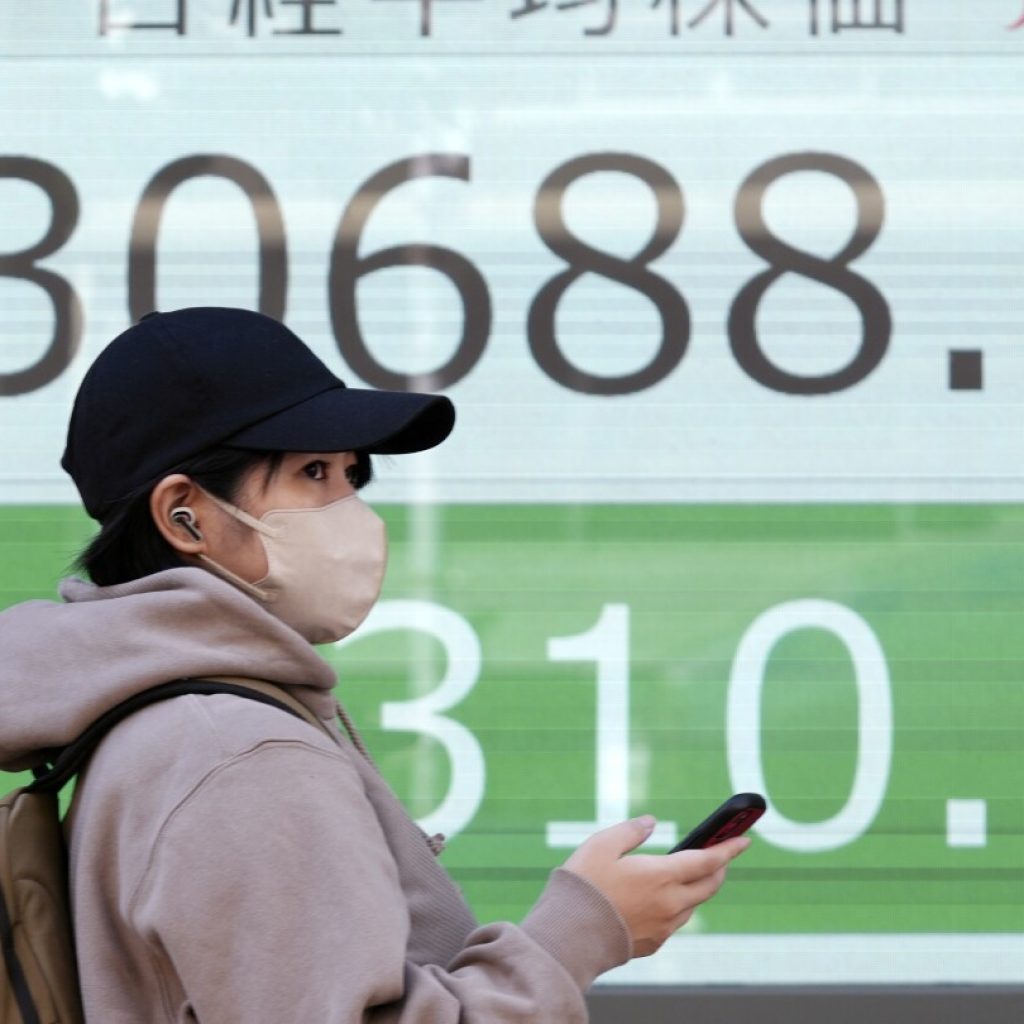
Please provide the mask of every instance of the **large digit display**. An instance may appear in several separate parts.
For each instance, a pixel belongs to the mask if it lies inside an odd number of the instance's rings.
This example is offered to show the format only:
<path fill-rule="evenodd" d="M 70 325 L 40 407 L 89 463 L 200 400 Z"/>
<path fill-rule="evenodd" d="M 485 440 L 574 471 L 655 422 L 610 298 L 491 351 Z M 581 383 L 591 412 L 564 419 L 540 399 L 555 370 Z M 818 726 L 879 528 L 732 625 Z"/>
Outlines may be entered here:
<path fill-rule="evenodd" d="M 58 463 L 77 382 L 105 343 L 148 311 L 194 305 L 243 305 L 285 320 L 351 385 L 446 392 L 459 409 L 453 437 L 427 454 L 378 459 L 367 497 L 389 523 L 390 566 L 382 600 L 356 635 L 324 651 L 384 773 L 425 830 L 450 835 L 444 861 L 482 919 L 522 917 L 553 867 L 595 829 L 647 811 L 660 821 L 647 850 L 664 852 L 732 792 L 761 791 L 769 805 L 727 887 L 657 954 L 611 973 L 609 984 L 1024 984 L 1024 304 L 1024 135 L 1019 131 L 1024 32 L 1020 1 L 914 0 L 58 0 L 3 4 L 0 21 L 0 605 L 49 596 L 93 530 Z"/>

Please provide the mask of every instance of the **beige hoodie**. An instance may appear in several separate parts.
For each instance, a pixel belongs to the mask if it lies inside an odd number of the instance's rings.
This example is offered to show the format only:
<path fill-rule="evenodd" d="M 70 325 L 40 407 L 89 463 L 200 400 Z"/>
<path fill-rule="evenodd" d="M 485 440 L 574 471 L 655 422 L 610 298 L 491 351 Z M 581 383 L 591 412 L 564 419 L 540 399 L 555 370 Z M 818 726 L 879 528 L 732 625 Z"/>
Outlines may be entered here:
<path fill-rule="evenodd" d="M 334 737 L 280 710 L 230 695 L 189 696 L 147 707 L 116 727 L 98 749 L 78 786 L 71 829 L 72 893 L 84 1000 L 89 1024 L 198 1021 L 202 1024 L 348 1024 L 365 1021 L 410 1024 L 579 1024 L 587 1019 L 583 993 L 597 975 L 629 959 L 631 942 L 620 916 L 596 887 L 559 868 L 522 924 L 478 924 L 426 841 L 375 769 L 333 726 Z M 72 579 L 61 587 L 66 604 L 32 601 L 0 614 L 0 764 L 31 764 L 34 752 L 68 742 L 102 712 L 131 694 L 172 678 L 227 675 L 266 679 L 285 687 L 326 721 L 333 721 L 333 671 L 305 641 L 232 586 L 199 569 L 177 569 L 117 587 L 100 588 Z"/>

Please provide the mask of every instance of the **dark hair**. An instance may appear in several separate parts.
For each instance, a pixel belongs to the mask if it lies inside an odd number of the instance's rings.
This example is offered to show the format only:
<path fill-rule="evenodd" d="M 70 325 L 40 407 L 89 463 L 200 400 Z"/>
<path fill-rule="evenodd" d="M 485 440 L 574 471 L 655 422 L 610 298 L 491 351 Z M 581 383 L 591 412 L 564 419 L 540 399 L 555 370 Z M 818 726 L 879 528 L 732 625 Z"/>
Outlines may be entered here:
<path fill-rule="evenodd" d="M 100 531 L 75 560 L 72 570 L 85 572 L 96 585 L 105 586 L 128 582 L 157 572 L 190 564 L 165 540 L 153 521 L 149 503 L 150 495 L 158 480 L 153 480 L 113 505 L 100 521 Z M 184 473 L 208 493 L 233 504 L 243 480 L 250 471 L 263 466 L 267 484 L 277 472 L 285 453 L 246 450 L 224 447 L 216 447 L 168 469 L 159 479 L 174 473 Z M 359 490 L 372 479 L 371 456 L 358 452 L 352 483 Z"/>

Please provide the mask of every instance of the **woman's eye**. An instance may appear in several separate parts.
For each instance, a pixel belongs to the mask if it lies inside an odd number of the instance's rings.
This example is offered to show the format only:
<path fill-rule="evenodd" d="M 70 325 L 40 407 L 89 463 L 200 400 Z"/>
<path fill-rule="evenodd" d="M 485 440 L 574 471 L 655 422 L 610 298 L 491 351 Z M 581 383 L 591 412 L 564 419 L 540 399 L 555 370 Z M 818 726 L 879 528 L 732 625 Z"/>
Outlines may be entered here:
<path fill-rule="evenodd" d="M 325 462 L 321 460 L 316 460 L 304 466 L 303 471 L 310 479 L 317 480 L 321 480 L 326 479 L 326 473 L 327 467 Z"/>

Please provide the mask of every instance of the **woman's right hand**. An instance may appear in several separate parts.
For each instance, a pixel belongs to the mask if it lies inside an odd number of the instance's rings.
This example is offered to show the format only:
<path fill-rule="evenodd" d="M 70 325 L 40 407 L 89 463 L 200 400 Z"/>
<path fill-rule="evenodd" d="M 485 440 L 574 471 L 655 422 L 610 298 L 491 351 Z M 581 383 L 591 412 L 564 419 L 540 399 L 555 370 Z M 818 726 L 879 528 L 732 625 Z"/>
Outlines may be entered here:
<path fill-rule="evenodd" d="M 737 837 L 705 850 L 690 850 L 672 854 L 624 856 L 648 839 L 654 828 L 654 818 L 646 816 L 614 825 L 591 836 L 565 862 L 564 867 L 583 877 L 602 891 L 619 913 L 626 925 L 632 940 L 634 957 L 651 955 L 689 919 L 696 907 L 712 897 L 724 882 L 727 864 L 751 844 L 747 837 Z"/>

